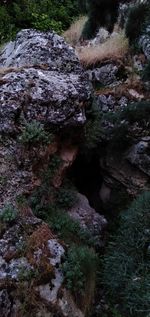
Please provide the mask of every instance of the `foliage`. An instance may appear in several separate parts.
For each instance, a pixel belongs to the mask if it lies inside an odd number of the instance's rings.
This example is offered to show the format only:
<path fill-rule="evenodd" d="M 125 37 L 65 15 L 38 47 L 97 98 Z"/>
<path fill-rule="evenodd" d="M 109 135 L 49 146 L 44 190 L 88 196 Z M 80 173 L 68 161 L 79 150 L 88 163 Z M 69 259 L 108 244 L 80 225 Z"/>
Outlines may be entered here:
<path fill-rule="evenodd" d="M 47 217 L 46 221 L 47 221 L 54 232 L 56 232 L 59 237 L 64 240 L 66 244 L 72 245 L 72 243 L 80 244 L 85 245 L 94 246 L 95 242 L 90 233 L 86 230 L 80 227 L 80 225 L 78 221 L 74 220 L 70 217 L 68 213 L 63 210 L 61 210 L 57 209 L 52 206 L 50 206 L 47 211 Z"/>
<path fill-rule="evenodd" d="M 57 34 L 61 34 L 63 29 L 62 28 L 62 22 L 60 21 L 56 21 L 52 19 L 49 19 L 49 16 L 46 14 L 39 14 L 35 13 L 35 14 L 33 13 L 32 15 L 33 19 L 32 24 L 33 28 L 43 31 L 47 31 L 51 29 L 52 29 L 53 31 L 54 29 Z"/>
<path fill-rule="evenodd" d="M 81 13 L 84 9 L 84 7 L 79 5 L 81 3 L 76 0 L 65 0 L 61 1 L 57 0 L 14 0 L 10 1 L 4 1 L 4 3 L 0 5 L 0 43 L 5 42 L 12 37 L 14 33 L 23 28 L 36 28 L 42 31 L 46 31 L 53 28 L 56 32 L 60 33 L 64 30 L 67 29 L 75 17 Z"/>
<path fill-rule="evenodd" d="M 63 270 L 65 278 L 65 283 L 67 288 L 71 290 L 74 294 L 81 294 L 85 291 L 86 283 L 87 283 L 89 278 L 93 275 L 96 270 L 96 266 L 97 258 L 95 252 L 91 249 L 87 247 L 79 246 L 80 247 L 74 246 L 72 246 L 68 251 L 68 253 L 65 261 L 63 265 Z"/>
<path fill-rule="evenodd" d="M 33 144 L 31 145 L 38 143 L 48 144 L 52 142 L 53 140 L 53 135 L 45 131 L 43 125 L 37 121 L 31 121 L 33 122 L 26 123 L 26 124 L 22 133 L 21 138 L 20 136 L 20 141 L 24 144 Z"/>
<path fill-rule="evenodd" d="M 0 43 L 6 42 L 7 41 L 13 36 L 14 26 L 8 13 L 5 7 L 0 5 Z"/>
<path fill-rule="evenodd" d="M 130 316 L 137 316 L 142 317 L 148 315 L 150 304 L 150 298 L 149 294 L 150 280 L 149 268 L 150 262 L 149 252 L 150 230 L 150 216 L 149 212 L 150 208 L 150 192 L 145 192 L 138 197 L 132 204 L 129 209 L 121 214 L 120 227 L 117 232 L 117 233 L 112 242 L 110 242 L 104 259 L 104 264 L 103 281 L 106 292 L 113 303 L 119 303 L 120 311 Z"/>
<path fill-rule="evenodd" d="M 12 205 L 7 204 L 0 212 L 0 220 L 5 223 L 7 223 L 11 222 L 15 220 L 17 216 L 17 213 L 15 209 Z"/>
<path fill-rule="evenodd" d="M 148 5 L 145 3 L 139 3 L 139 4 L 132 6 L 129 13 L 126 25 L 126 34 L 129 39 L 130 43 L 130 44 L 135 43 L 136 40 L 142 32 L 143 29 L 145 25 L 144 23 L 148 16 L 150 12 L 149 11 Z"/>
<path fill-rule="evenodd" d="M 77 201 L 76 192 L 75 190 L 67 188 L 68 187 L 60 187 L 60 188 L 56 193 L 56 200 L 55 200 L 58 207 L 61 208 L 69 208 L 73 207 L 73 206 L 76 202 Z"/>
<path fill-rule="evenodd" d="M 92 0 L 88 0 L 87 3 L 88 17 L 89 17 L 87 22 L 86 22 L 82 33 L 82 37 L 85 39 L 89 39 L 92 37 L 94 37 L 98 28 L 102 26 L 107 28 L 109 32 L 112 32 L 113 30 L 114 25 L 117 19 L 118 13 L 118 7 L 119 3 L 118 1 L 110 0 L 98 0 L 100 1 L 95 0 L 91 1 Z"/>

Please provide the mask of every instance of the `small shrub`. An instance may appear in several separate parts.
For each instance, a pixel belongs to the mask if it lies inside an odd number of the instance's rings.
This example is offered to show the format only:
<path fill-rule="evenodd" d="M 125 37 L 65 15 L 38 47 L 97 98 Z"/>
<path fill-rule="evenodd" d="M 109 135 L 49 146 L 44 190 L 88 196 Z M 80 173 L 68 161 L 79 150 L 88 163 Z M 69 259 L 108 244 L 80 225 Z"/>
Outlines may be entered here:
<path fill-rule="evenodd" d="M 56 203 L 59 208 L 65 208 L 63 209 L 74 207 L 72 206 L 76 203 L 77 199 L 76 195 L 76 191 L 72 189 L 62 187 L 62 188 L 59 189 L 56 194 Z"/>
<path fill-rule="evenodd" d="M 5 223 L 7 223 L 11 222 L 15 220 L 17 216 L 17 213 L 13 206 L 8 204 L 9 205 L 7 205 L 1 210 L 0 215 L 0 220 Z"/>
<path fill-rule="evenodd" d="M 93 250 L 88 248 L 89 247 L 81 247 L 73 246 L 68 250 L 68 254 L 66 258 L 65 262 L 63 265 L 63 270 L 65 278 L 65 283 L 67 288 L 77 295 L 78 294 L 83 294 L 85 290 L 86 284 L 91 277 L 95 272 L 97 259 L 96 255 Z"/>
<path fill-rule="evenodd" d="M 49 224 L 52 230 L 57 233 L 58 236 L 62 239 L 68 244 L 77 243 L 81 244 L 94 245 L 94 241 L 93 241 L 90 233 L 86 230 L 81 228 L 79 222 L 75 220 L 74 220 L 63 210 L 56 209 L 53 205 L 48 208 L 46 212 L 47 218 L 46 220 Z"/>
<path fill-rule="evenodd" d="M 23 144 L 34 145 L 38 143 L 48 144 L 52 142 L 53 140 L 53 135 L 45 131 L 43 125 L 40 123 L 36 121 L 32 121 L 32 122 L 26 124 L 22 133 L 20 140 Z"/>

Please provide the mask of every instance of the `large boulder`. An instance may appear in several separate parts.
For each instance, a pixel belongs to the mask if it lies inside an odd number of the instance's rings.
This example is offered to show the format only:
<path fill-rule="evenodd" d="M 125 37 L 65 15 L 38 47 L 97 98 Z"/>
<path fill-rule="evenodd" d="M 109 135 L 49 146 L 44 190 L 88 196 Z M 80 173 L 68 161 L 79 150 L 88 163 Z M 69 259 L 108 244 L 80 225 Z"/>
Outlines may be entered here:
<path fill-rule="evenodd" d="M 57 152 L 59 146 L 58 136 L 60 129 L 62 137 L 62 131 L 67 128 L 69 133 L 70 128 L 79 132 L 79 127 L 82 127 L 86 120 L 85 113 L 85 107 L 89 103 L 91 96 L 91 89 L 86 75 L 81 67 L 73 49 L 59 36 L 53 32 L 44 33 L 33 30 L 23 30 L 18 33 L 15 41 L 7 44 L 4 48 L 0 55 L 0 161 L 0 208 L 9 203 L 14 203 L 16 196 L 29 193 L 40 182 L 37 178 L 38 165 L 41 169 L 41 161 L 46 164 L 52 154 Z M 57 131 L 57 140 L 54 136 L 53 142 L 39 143 L 34 138 L 34 146 L 24 146 L 21 141 L 22 135 L 25 131 L 27 126 L 35 137 L 35 130 L 42 129 L 42 132 L 49 136 L 49 132 Z M 52 143 L 50 147 L 46 144 Z M 31 142 L 32 135 L 29 136 Z M 35 170 L 34 166 L 36 166 L 36 176 Z"/>

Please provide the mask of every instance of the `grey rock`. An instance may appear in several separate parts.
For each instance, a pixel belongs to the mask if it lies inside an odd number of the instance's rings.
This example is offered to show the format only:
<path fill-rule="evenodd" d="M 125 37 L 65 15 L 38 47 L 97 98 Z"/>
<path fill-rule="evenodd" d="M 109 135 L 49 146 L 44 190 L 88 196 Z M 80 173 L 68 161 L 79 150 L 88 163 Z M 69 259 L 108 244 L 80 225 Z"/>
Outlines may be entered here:
<path fill-rule="evenodd" d="M 92 207 L 90 207 L 88 200 L 85 196 L 79 193 L 77 195 L 78 200 L 74 207 L 71 208 L 68 212 L 72 219 L 77 220 L 82 228 L 85 229 L 91 233 L 93 237 L 98 237 L 100 241 L 99 240 L 100 244 L 102 242 L 101 238 L 102 238 L 102 234 L 104 231 L 107 225 L 107 221 L 106 220 L 103 216 L 96 212 L 95 211 Z"/>
<path fill-rule="evenodd" d="M 150 146 L 150 142 L 142 141 L 140 141 L 140 142 L 132 146 L 128 153 L 127 158 L 131 164 L 132 164 L 136 166 L 142 171 L 146 173 L 146 174 L 150 176 L 150 157 L 149 152 Z"/>
<path fill-rule="evenodd" d="M 64 39 L 55 33 L 53 32 L 41 32 L 36 30 L 26 29 L 21 31 L 17 35 L 16 40 L 7 44 L 2 51 L 0 55 L 0 67 L 20 67 L 33 66 L 47 65 L 49 70 L 69 73 L 70 72 L 81 72 L 81 67 L 76 56 L 72 47 L 65 43 Z"/>
<path fill-rule="evenodd" d="M 150 59 L 150 34 L 149 29 L 150 27 L 147 27 L 146 31 L 144 33 L 140 38 L 139 41 L 139 45 L 143 51 L 144 54 L 149 61 Z"/>
<path fill-rule="evenodd" d="M 1 65 L 0 79 L 1 83 L 0 88 L 0 208 L 9 203 L 14 204 L 16 196 L 32 192 L 33 188 L 33 184 L 37 183 L 37 177 L 33 172 L 33 165 L 41 159 L 40 154 L 43 155 L 47 149 L 39 145 L 31 148 L 25 151 L 20 141 L 20 137 L 27 123 L 38 122 L 46 129 L 51 129 L 55 126 L 57 129 L 82 127 L 86 120 L 84 108 L 90 103 L 92 90 L 86 74 L 82 69 L 73 49 L 63 41 L 65 40 L 53 32 L 40 32 L 33 30 L 23 30 L 18 33 L 15 41 L 7 44 L 0 55 L 0 67 Z"/>
<path fill-rule="evenodd" d="M 0 291 L 0 313 L 1 317 L 6 317 L 10 316 L 11 305 L 11 301 L 8 294 L 7 289 L 4 289 Z"/>
<path fill-rule="evenodd" d="M 103 85 L 109 85 L 113 84 L 117 82 L 117 78 L 118 68 L 116 65 L 110 64 L 106 64 L 106 65 L 99 67 L 101 68 L 97 68 L 90 70 L 88 70 L 87 73 L 89 77 L 90 80 L 94 82 L 95 81 L 96 81 Z"/>

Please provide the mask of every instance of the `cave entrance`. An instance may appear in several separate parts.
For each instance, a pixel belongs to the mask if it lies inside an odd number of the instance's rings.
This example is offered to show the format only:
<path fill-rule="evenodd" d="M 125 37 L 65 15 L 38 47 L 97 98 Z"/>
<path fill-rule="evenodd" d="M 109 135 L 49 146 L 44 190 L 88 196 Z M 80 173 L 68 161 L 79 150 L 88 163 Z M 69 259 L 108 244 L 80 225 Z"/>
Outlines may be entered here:
<path fill-rule="evenodd" d="M 93 152 L 92 156 L 87 158 L 83 155 L 79 154 L 73 164 L 69 172 L 69 177 L 80 193 L 84 195 L 88 198 L 90 206 L 94 208 L 97 212 L 101 212 L 102 210 L 102 203 L 99 194 L 100 190 L 103 180 L 102 176 L 100 172 L 99 157 L 94 153 Z"/>

